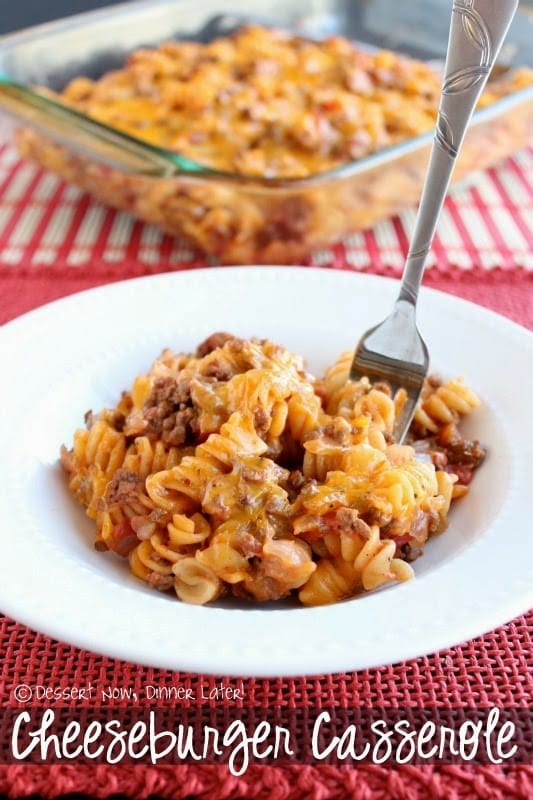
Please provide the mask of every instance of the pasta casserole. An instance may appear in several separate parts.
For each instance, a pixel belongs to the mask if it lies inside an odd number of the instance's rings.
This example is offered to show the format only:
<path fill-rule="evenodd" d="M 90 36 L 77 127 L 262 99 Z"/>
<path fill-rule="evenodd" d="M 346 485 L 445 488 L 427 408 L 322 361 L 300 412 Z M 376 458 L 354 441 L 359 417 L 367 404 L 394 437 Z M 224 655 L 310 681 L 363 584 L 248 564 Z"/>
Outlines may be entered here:
<path fill-rule="evenodd" d="M 429 64 L 389 51 L 368 52 L 340 35 L 319 42 L 276 29 L 254 25 L 209 42 L 173 41 L 132 51 L 123 67 L 93 80 L 83 75 L 73 78 L 58 95 L 44 88 L 54 99 L 154 147 L 178 154 L 209 170 L 155 177 L 112 167 L 66 140 L 55 142 L 37 130 L 22 128 L 16 136 L 20 152 L 106 203 L 129 212 L 229 264 L 296 263 L 313 251 L 389 216 L 419 199 L 429 151 L 429 139 L 413 147 L 394 151 L 395 146 L 433 130 L 436 120 L 441 77 Z M 482 169 L 530 142 L 533 106 L 525 97 L 521 104 L 471 127 L 454 173 L 457 180 L 473 169 Z M 522 68 L 490 82 L 480 102 L 484 107 L 533 85 L 533 70 Z M 390 155 L 378 162 L 370 157 L 387 149 Z"/>
<path fill-rule="evenodd" d="M 428 537 L 445 529 L 451 502 L 467 493 L 472 474 L 485 456 L 482 446 L 461 436 L 456 424 L 480 402 L 462 380 L 427 380 L 410 430 L 409 444 L 399 445 L 391 437 L 394 421 L 406 396 L 402 389 L 393 397 L 387 384 L 347 381 L 352 352 L 344 353 L 319 381 L 308 373 L 301 357 L 267 340 L 246 340 L 218 332 L 204 341 L 192 355 L 164 350 L 147 374 L 138 376 L 114 408 L 86 413 L 86 427 L 75 432 L 72 450 L 62 446 L 61 459 L 72 492 L 96 524 L 95 548 L 128 557 L 132 573 L 158 590 L 174 590 L 180 600 L 203 605 L 226 594 L 265 602 L 295 595 L 304 606 L 332 603 L 414 575 L 410 563 L 421 553 Z"/>
<path fill-rule="evenodd" d="M 388 51 L 367 52 L 340 35 L 318 42 L 275 29 L 256 25 L 241 28 L 232 35 L 209 42 L 165 42 L 155 49 L 140 49 L 131 54 L 125 66 L 95 81 L 80 76 L 69 83 L 60 95 L 62 100 L 92 117 L 157 146 L 184 154 L 201 164 L 233 173 L 271 178 L 304 177 L 329 170 L 433 129 L 440 96 L 441 76 L 435 68 L 423 62 Z M 493 81 L 480 102 L 484 106 L 515 90 L 533 83 L 533 72 L 525 68 L 500 81 Z"/>

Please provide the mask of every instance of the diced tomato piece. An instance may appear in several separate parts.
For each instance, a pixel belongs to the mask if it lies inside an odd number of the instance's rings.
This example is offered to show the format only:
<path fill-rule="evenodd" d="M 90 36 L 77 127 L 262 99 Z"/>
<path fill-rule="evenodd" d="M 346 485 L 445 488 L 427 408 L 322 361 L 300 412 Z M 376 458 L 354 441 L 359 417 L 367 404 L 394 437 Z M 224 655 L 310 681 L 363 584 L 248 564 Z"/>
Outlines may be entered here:
<path fill-rule="evenodd" d="M 115 552 L 124 557 L 126 557 L 139 541 L 128 520 L 125 520 L 114 526 L 111 536 L 107 541 L 108 547 Z"/>
<path fill-rule="evenodd" d="M 397 551 L 406 544 L 410 543 L 413 539 L 413 537 L 410 533 L 406 533 L 401 536 L 395 537 L 390 537 L 392 541 L 396 544 Z"/>

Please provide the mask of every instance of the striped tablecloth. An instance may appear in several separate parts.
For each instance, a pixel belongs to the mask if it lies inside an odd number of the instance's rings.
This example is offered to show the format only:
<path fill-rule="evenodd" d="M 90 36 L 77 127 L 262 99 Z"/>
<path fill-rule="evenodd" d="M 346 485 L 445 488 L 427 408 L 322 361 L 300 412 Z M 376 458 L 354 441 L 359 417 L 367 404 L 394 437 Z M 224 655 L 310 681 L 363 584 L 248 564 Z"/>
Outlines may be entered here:
<path fill-rule="evenodd" d="M 12 149 L 6 145 L 0 152 L 0 265 L 44 270 L 62 267 L 90 271 L 95 276 L 132 267 L 135 273 L 180 268 L 205 262 L 200 254 L 190 250 L 187 246 L 154 228 L 136 221 L 129 214 L 116 212 L 93 201 L 79 190 L 19 159 Z M 467 185 L 457 188 L 445 204 L 427 269 L 444 271 L 453 268 L 461 270 L 533 270 L 533 254 L 531 245 L 533 190 L 528 178 L 533 172 L 533 150 L 526 150 L 509 159 L 498 168 L 475 174 Z M 308 262 L 316 266 L 336 267 L 398 275 L 402 269 L 416 212 L 412 207 L 398 217 L 378 224 L 373 230 L 355 234 L 335 247 L 311 254 Z"/>

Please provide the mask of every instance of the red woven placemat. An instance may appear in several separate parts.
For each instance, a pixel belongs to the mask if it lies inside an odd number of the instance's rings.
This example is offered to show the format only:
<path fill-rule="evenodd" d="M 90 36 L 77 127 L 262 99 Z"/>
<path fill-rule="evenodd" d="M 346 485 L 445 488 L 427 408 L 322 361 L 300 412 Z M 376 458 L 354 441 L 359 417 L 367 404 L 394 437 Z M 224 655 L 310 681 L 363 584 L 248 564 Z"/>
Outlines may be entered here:
<path fill-rule="evenodd" d="M 27 165 L 20 164 L 8 148 L 0 154 L 0 321 L 4 322 L 47 301 L 86 288 L 140 274 L 204 266 L 206 262 L 169 238 L 123 215 L 96 205 L 86 196 Z M 530 766 L 406 766 L 394 768 L 378 766 L 251 766 L 241 778 L 229 774 L 227 767 L 202 764 L 190 766 L 32 766 L 18 765 L 0 766 L 0 794 L 13 798 L 37 794 L 53 798 L 69 792 L 83 792 L 98 798 L 119 792 L 133 798 L 256 798 L 333 800 L 339 798 L 532 798 L 533 776 Z M 288 680 L 246 680 L 242 686 L 246 707 L 285 706 L 299 708 L 339 705 L 364 708 L 416 705 L 428 708 L 476 707 L 531 707 L 531 614 L 473 641 L 427 657 L 373 670 Z M 528 151 L 481 176 L 447 202 L 445 221 L 424 283 L 484 305 L 526 326 L 533 327 L 531 267 L 533 193 L 528 175 L 532 175 L 533 155 Z M 0 618 L 0 651 L 3 657 L 0 698 L 3 707 L 13 704 L 13 688 L 19 684 L 62 687 L 92 684 L 96 686 L 130 685 L 140 691 L 145 685 L 178 684 L 197 693 L 201 686 L 211 687 L 215 678 L 156 670 L 116 661 L 51 640 L 5 618 Z M 394 275 L 402 268 L 412 212 L 322 253 L 313 254 L 308 263 L 329 268 L 358 269 Z M 228 686 L 237 683 L 222 677 Z"/>

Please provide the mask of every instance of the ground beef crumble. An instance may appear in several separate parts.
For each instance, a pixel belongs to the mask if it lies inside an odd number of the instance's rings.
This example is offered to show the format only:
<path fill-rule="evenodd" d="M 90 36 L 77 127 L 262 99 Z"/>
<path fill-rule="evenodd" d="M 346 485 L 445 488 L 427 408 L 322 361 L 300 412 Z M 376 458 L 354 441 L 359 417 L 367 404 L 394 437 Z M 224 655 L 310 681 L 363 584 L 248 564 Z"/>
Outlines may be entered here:
<path fill-rule="evenodd" d="M 229 381 L 233 375 L 233 371 L 231 365 L 221 359 L 217 360 L 215 360 L 205 366 L 205 368 L 201 371 L 204 377 L 212 378 L 217 381 Z"/>
<path fill-rule="evenodd" d="M 259 407 L 254 410 L 253 415 L 253 419 L 255 430 L 258 436 L 263 437 L 266 435 L 270 427 L 271 421 L 272 421 L 269 413 L 262 407 Z"/>
<path fill-rule="evenodd" d="M 138 473 L 124 469 L 118 469 L 115 473 L 106 490 L 106 499 L 108 505 L 126 504 L 134 501 L 138 499 L 139 495 L 144 489 L 144 482 Z"/>
<path fill-rule="evenodd" d="M 167 445 L 178 446 L 196 441 L 199 433 L 198 412 L 191 404 L 190 381 L 183 379 L 166 377 L 156 379 L 152 391 L 145 404 L 143 412 L 143 418 L 147 426 L 146 433 L 162 439 Z"/>
<path fill-rule="evenodd" d="M 162 377 L 155 380 L 151 393 L 145 404 L 145 408 L 160 408 L 169 409 L 189 402 L 191 397 L 190 388 L 190 381 L 183 379 L 175 380 L 169 377 Z"/>
<path fill-rule="evenodd" d="M 342 507 L 337 510 L 336 515 L 336 522 L 339 526 L 339 530 L 345 533 L 360 535 L 363 539 L 367 539 L 370 533 L 369 526 L 359 517 L 359 513 L 357 510 L 347 507 Z"/>
<path fill-rule="evenodd" d="M 196 357 L 202 358 L 217 349 L 221 347 L 228 341 L 234 338 L 233 335 L 226 332 L 216 332 L 203 341 L 197 348 L 196 353 Z"/>
<path fill-rule="evenodd" d="M 461 439 L 462 441 L 446 446 L 446 454 L 448 459 L 448 463 L 453 464 L 458 464 L 475 469 L 479 466 L 486 456 L 486 449 L 481 446 L 479 442 L 475 440 Z"/>

